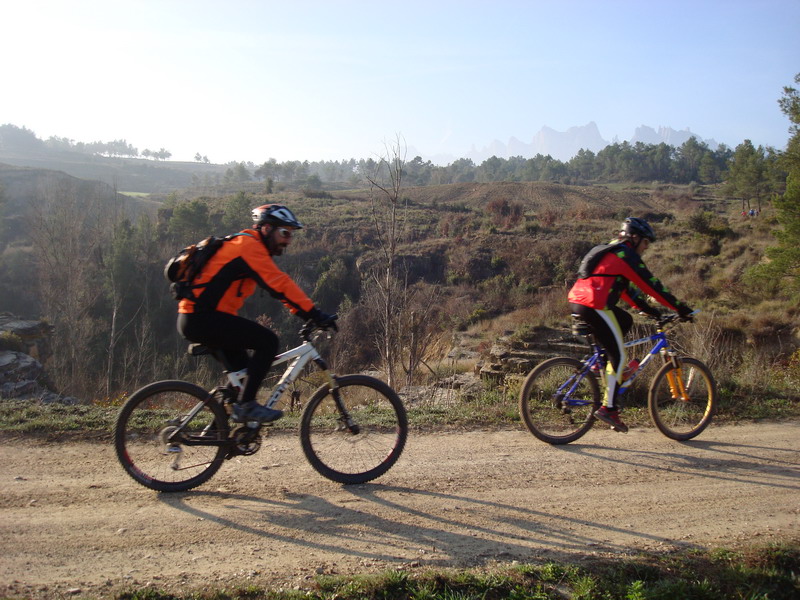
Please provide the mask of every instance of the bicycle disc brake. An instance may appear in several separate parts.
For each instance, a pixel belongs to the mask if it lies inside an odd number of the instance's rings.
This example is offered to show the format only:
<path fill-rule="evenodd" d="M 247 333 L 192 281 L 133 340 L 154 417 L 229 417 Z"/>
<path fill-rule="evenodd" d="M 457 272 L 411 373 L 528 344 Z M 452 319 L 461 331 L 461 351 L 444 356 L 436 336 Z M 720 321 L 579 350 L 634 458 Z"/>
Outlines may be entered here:
<path fill-rule="evenodd" d="M 172 461 L 170 468 L 175 471 L 180 470 L 180 462 L 182 455 L 182 449 L 179 440 L 172 440 L 170 439 L 178 429 L 175 425 L 171 425 L 161 430 L 159 434 L 160 441 L 164 445 L 164 449 L 163 453 L 166 455 L 172 455 Z"/>

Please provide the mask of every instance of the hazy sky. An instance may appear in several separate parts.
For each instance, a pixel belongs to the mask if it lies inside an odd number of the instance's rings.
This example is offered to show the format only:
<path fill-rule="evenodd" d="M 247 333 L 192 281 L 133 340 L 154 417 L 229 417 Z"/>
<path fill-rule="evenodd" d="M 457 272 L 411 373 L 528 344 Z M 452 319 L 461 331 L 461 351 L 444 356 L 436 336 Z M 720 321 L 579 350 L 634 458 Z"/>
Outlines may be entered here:
<path fill-rule="evenodd" d="M 790 124 L 776 103 L 800 69 L 800 0 L 430 0 L 374 1 L 240 0 L 26 0 L 3 4 L 0 40 L 0 123 L 29 127 L 40 139 L 57 136 L 84 142 L 124 139 L 140 150 L 166 148 L 177 159 L 192 160 L 197 152 L 213 161 L 324 160 L 376 157 L 400 134 L 411 151 L 429 159 L 446 153 L 456 159 L 497 139 L 505 143 L 512 136 L 528 143 L 544 125 L 560 131 L 594 121 L 606 141 L 631 139 L 637 126 L 688 128 L 699 136 L 734 147 L 746 139 L 784 149 Z"/>

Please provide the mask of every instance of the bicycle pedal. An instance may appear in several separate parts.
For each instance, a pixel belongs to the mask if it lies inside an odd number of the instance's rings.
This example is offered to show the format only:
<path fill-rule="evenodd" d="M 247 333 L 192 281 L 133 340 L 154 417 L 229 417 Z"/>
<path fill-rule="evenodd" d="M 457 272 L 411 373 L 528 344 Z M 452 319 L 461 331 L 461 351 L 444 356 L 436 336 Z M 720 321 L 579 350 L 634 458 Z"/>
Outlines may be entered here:
<path fill-rule="evenodd" d="M 230 416 L 232 422 L 236 423 L 251 429 L 258 429 L 263 423 L 257 420 L 252 419 L 247 417 L 243 417 L 237 414 L 235 407 L 234 407 Z"/>

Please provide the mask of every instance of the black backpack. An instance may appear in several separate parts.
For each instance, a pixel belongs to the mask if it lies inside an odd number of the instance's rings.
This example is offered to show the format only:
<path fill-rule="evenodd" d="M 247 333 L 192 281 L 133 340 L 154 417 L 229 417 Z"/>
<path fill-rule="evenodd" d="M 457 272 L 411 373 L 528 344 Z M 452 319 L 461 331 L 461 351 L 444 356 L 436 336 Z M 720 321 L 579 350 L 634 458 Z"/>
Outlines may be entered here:
<path fill-rule="evenodd" d="M 252 237 L 249 233 L 238 233 L 222 237 L 210 236 L 196 243 L 184 248 L 177 254 L 168 260 L 164 269 L 164 276 L 170 283 L 170 292 L 176 300 L 187 299 L 196 300 L 193 290 L 204 286 L 205 284 L 193 285 L 193 281 L 208 261 L 219 249 L 223 243 L 237 236 L 246 235 Z"/>
<path fill-rule="evenodd" d="M 615 243 L 598 245 L 594 247 L 585 255 L 580 264 L 578 270 L 578 278 L 583 279 L 592 276 L 594 270 L 602 258 L 609 252 L 622 245 L 617 241 Z"/>

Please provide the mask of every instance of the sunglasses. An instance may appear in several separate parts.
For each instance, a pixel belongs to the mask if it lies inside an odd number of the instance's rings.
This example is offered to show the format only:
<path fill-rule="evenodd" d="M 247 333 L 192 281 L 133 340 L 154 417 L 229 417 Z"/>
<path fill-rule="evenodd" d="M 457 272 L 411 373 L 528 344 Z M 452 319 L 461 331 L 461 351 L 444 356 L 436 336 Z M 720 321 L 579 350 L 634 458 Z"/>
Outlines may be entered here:
<path fill-rule="evenodd" d="M 288 239 L 292 237 L 294 232 L 290 229 L 282 227 L 278 227 L 276 230 L 279 236 L 283 238 Z"/>

